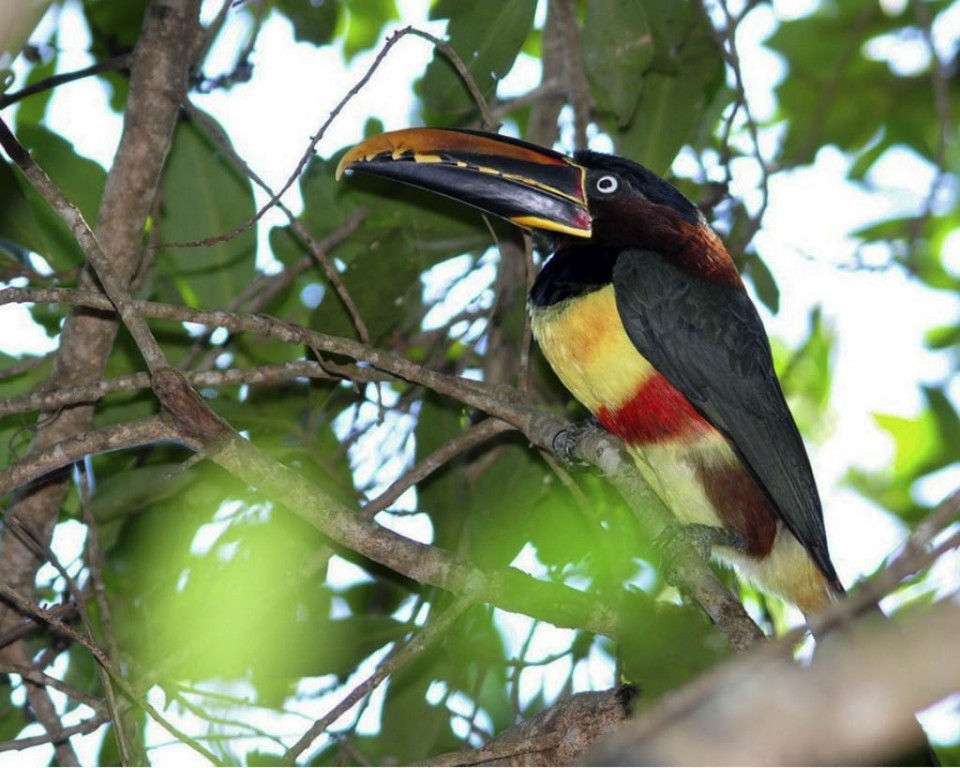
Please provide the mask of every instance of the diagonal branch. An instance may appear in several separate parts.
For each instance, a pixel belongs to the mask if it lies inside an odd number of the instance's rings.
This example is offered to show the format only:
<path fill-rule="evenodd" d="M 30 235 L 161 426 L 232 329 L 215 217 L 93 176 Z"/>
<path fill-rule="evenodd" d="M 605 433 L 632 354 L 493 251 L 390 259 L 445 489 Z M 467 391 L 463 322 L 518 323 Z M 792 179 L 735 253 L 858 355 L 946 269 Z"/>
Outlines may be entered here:
<path fill-rule="evenodd" d="M 552 451 L 554 437 L 569 425 L 563 420 L 540 411 L 519 391 L 506 385 L 493 385 L 436 372 L 398 356 L 349 339 L 327 335 L 268 317 L 243 315 L 226 312 L 205 312 L 151 302 L 133 302 L 144 317 L 186 320 L 199 324 L 255 333 L 362 361 L 378 370 L 429 388 L 494 416 L 522 431 L 531 443 Z M 616 438 L 598 429 L 579 442 L 575 449 L 578 458 L 600 469 L 618 490 L 650 537 L 654 539 L 674 523 L 674 518 L 651 488 L 642 478 Z M 763 639 L 763 634 L 745 611 L 742 605 L 720 581 L 709 566 L 689 547 L 676 558 L 676 571 L 684 587 L 726 635 L 735 649 L 743 650 Z M 103 297 L 91 294 L 81 299 L 94 307 L 109 306 Z M 201 446 L 213 441 L 198 435 L 194 437 Z M 242 477 L 241 465 L 229 470 Z M 324 531 L 351 549 L 355 547 Z M 225 431 L 216 435 L 219 440 L 226 435 Z"/>
<path fill-rule="evenodd" d="M 435 619 L 403 645 L 398 641 L 388 656 L 369 677 L 359 684 L 321 718 L 315 721 L 311 727 L 283 756 L 283 762 L 293 763 L 297 758 L 313 741 L 356 704 L 375 690 L 387 677 L 424 652 L 438 640 L 446 636 L 450 628 L 461 615 L 475 603 L 475 597 L 469 592 L 460 596 Z"/>

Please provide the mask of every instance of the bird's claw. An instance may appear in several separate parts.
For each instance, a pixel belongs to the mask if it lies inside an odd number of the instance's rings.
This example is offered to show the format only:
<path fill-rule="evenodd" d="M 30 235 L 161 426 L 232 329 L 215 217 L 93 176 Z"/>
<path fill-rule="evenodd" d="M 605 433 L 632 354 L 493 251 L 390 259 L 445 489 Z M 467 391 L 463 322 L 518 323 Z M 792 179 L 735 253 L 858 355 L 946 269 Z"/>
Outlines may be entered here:
<path fill-rule="evenodd" d="M 591 470 L 595 469 L 593 465 L 578 458 L 576 454 L 578 445 L 586 435 L 597 429 L 602 429 L 598 421 L 592 417 L 575 423 L 558 431 L 554 436 L 551 445 L 554 454 L 568 469 L 581 470 Z"/>

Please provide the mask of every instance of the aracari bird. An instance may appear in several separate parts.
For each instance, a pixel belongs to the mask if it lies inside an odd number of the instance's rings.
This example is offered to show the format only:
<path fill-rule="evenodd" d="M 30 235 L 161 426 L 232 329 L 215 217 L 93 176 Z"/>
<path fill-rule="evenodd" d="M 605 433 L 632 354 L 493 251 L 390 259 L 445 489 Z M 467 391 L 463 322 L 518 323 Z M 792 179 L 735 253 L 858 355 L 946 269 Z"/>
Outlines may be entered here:
<path fill-rule="evenodd" d="M 397 180 L 448 196 L 527 228 L 544 232 L 553 248 L 529 295 L 534 337 L 559 379 L 606 429 L 624 441 L 643 476 L 681 523 L 707 534 L 712 552 L 766 592 L 775 593 L 809 614 L 844 591 L 828 552 L 820 498 L 805 448 L 775 373 L 767 335 L 731 257 L 698 208 L 669 183 L 635 161 L 591 151 L 578 151 L 571 157 L 515 139 L 472 131 L 410 128 L 373 137 L 345 153 L 336 175 L 347 169 Z"/>

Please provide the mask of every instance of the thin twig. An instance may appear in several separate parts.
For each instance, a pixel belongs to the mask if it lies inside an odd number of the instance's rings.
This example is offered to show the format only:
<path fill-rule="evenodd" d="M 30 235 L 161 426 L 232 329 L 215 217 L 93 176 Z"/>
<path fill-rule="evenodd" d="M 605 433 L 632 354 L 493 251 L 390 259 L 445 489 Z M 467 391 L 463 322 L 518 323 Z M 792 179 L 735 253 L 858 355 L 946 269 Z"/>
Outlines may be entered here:
<path fill-rule="evenodd" d="M 284 755 L 282 759 L 283 763 L 292 763 L 310 744 L 342 715 L 370 693 L 389 676 L 429 648 L 433 643 L 442 638 L 462 613 L 474 604 L 476 597 L 468 591 L 460 596 L 435 619 L 428 624 L 421 632 L 413 636 L 406 644 L 401 646 L 398 640 L 391 653 L 368 678 L 358 685 L 325 715 L 314 723 L 311 727 Z"/>
<path fill-rule="evenodd" d="M 0 752 L 9 751 L 15 751 L 19 752 L 30 748 L 47 744 L 57 744 L 65 742 L 74 736 L 92 733 L 100 728 L 109 721 L 109 714 L 99 714 L 72 726 L 63 727 L 58 730 L 35 736 L 19 738 L 0 742 Z"/>
<path fill-rule="evenodd" d="M 760 173 L 759 189 L 761 196 L 760 204 L 755 212 L 750 214 L 748 225 L 736 243 L 727 243 L 734 257 L 743 253 L 759 230 L 769 203 L 769 193 L 770 169 L 762 154 L 758 127 L 746 94 L 739 53 L 736 44 L 736 33 L 741 22 L 755 6 L 754 2 L 747 3 L 738 16 L 730 11 L 726 0 L 720 0 L 719 5 L 725 18 L 725 25 L 721 30 L 714 29 L 714 35 L 728 67 L 733 76 L 735 97 L 723 127 L 722 140 L 721 163 L 727 173 L 724 188 L 731 182 L 731 135 L 736 116 L 742 112 L 750 140 L 753 156 Z"/>
<path fill-rule="evenodd" d="M 386 509 L 394 502 L 409 488 L 421 482 L 431 474 L 450 462 L 453 458 L 503 432 L 515 429 L 511 425 L 497 419 L 486 419 L 478 424 L 470 427 L 432 453 L 406 472 L 386 489 L 381 495 L 372 500 L 362 508 L 361 515 L 367 519 L 372 519 L 380 512 Z"/>
<path fill-rule="evenodd" d="M 293 230 L 305 244 L 309 252 L 309 257 L 287 268 L 281 273 L 265 281 L 269 290 L 264 290 L 257 280 L 251 288 L 258 285 L 258 290 L 245 291 L 232 303 L 230 308 L 243 307 L 242 301 L 253 298 L 256 304 L 248 310 L 255 311 L 267 304 L 278 293 L 293 282 L 300 274 L 315 263 L 319 264 L 347 310 L 362 342 L 369 343 L 369 332 L 356 304 L 328 256 L 329 251 L 352 235 L 367 217 L 369 212 L 364 208 L 359 209 L 320 242 L 316 240 L 288 206 L 277 197 L 277 205 L 287 217 Z M 273 198 L 276 193 L 246 162 L 236 151 L 225 132 L 204 112 L 188 101 L 187 108 L 188 114 L 205 129 L 214 141 L 233 161 L 243 173 Z"/>
<path fill-rule="evenodd" d="M 304 360 L 246 368 L 239 368 L 211 371 L 185 372 L 184 377 L 192 386 L 209 388 L 248 385 L 272 385 L 299 378 L 306 378 L 326 380 L 347 380 L 359 382 L 376 382 L 393 379 L 390 375 L 372 369 L 349 365 L 338 365 L 327 362 L 322 365 L 315 361 Z M 71 387 L 38 391 L 0 401 L 0 417 L 16 413 L 25 413 L 39 410 L 49 411 L 73 405 L 94 403 L 110 394 L 148 389 L 152 386 L 149 373 L 143 372 Z"/>
<path fill-rule="evenodd" d="M 317 132 L 312 136 L 308 145 L 290 176 L 281 188 L 257 211 L 255 215 L 228 232 L 199 240 L 161 243 L 154 247 L 161 248 L 178 248 L 203 246 L 227 241 L 237 236 L 251 227 L 279 202 L 303 171 L 329 127 L 345 107 L 367 84 L 393 47 L 407 35 L 418 36 L 440 45 L 445 45 L 435 37 L 415 28 L 408 26 L 397 31 L 387 38 L 374 60 L 360 79 L 344 96 L 332 110 Z M 489 114 L 488 108 L 485 114 Z"/>
<path fill-rule="evenodd" d="M 105 60 L 75 71 L 51 76 L 15 92 L 0 95 L 0 110 L 30 96 L 55 88 L 61 85 L 108 72 L 129 69 L 132 57 L 132 53 L 125 53 L 110 59 Z"/>
<path fill-rule="evenodd" d="M 52 631 L 77 643 L 91 652 L 97 662 L 109 672 L 111 677 L 129 698 L 141 707 L 160 725 L 183 743 L 189 746 L 216 766 L 222 762 L 212 753 L 207 750 L 194 739 L 174 726 L 143 697 L 138 695 L 113 666 L 103 651 L 96 644 L 92 643 L 82 634 L 43 608 L 30 602 L 6 584 L 0 582 L 0 597 L 13 605 L 21 614 L 33 616 L 47 625 Z"/>
<path fill-rule="evenodd" d="M 115 669 L 121 670 L 120 652 L 113 629 L 112 615 L 103 578 L 103 557 L 99 542 L 97 522 L 93 511 L 91 479 L 82 461 L 79 466 L 79 487 L 84 520 L 87 528 L 87 561 L 94 597 L 96 601 L 101 627 L 106 644 L 106 652 Z M 119 754 L 124 765 L 146 764 L 146 758 L 135 732 L 135 727 L 118 705 L 116 693 L 106 670 L 98 666 L 114 728 Z M 85 610 L 77 601 L 85 624 L 89 621 Z M 88 626 L 88 634 L 94 639 L 93 626 Z"/>

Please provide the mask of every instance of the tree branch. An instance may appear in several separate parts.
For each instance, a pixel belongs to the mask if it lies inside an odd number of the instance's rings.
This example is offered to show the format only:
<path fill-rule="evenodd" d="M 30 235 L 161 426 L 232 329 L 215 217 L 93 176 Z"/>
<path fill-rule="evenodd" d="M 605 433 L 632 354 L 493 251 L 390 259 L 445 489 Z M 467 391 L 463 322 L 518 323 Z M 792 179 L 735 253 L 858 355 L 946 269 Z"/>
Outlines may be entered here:
<path fill-rule="evenodd" d="M 76 71 L 51 76 L 15 92 L 0 95 L 0 110 L 30 96 L 88 77 L 114 71 L 120 71 L 128 69 L 133 55 L 126 53 L 94 64 Z"/>
<path fill-rule="evenodd" d="M 308 730 L 283 756 L 282 761 L 286 763 L 293 763 L 302 752 L 337 720 L 371 692 L 389 676 L 421 654 L 438 640 L 444 637 L 454 623 L 476 600 L 469 592 L 460 596 L 437 617 L 428 624 L 405 644 L 395 643 L 391 652 L 370 676 L 359 684 L 321 718 L 316 721 Z"/>
<path fill-rule="evenodd" d="M 566 422 L 537 409 L 516 389 L 503 385 L 493 385 L 436 372 L 396 355 L 347 339 L 331 336 L 263 316 L 254 317 L 225 312 L 205 312 L 151 302 L 133 302 L 144 317 L 171 319 L 227 328 L 232 331 L 248 331 L 366 362 L 381 371 L 427 387 L 494 416 L 522 431 L 532 443 L 551 451 L 556 434 L 569 426 Z M 676 521 L 660 499 L 645 482 L 618 440 L 604 431 L 598 429 L 586 435 L 574 449 L 578 458 L 600 469 L 617 488 L 650 538 L 654 539 Z M 692 546 L 682 547 L 675 560 L 675 572 L 683 587 L 703 608 L 729 639 L 734 649 L 745 650 L 765 636 L 748 615 L 741 604 L 720 581 L 707 563 L 700 558 Z M 105 300 L 97 295 L 81 296 L 72 292 L 74 300 L 101 307 Z"/>
<path fill-rule="evenodd" d="M 87 456 L 114 450 L 127 449 L 164 442 L 173 442 L 198 447 L 196 443 L 191 444 L 189 438 L 182 434 L 183 429 L 164 416 L 154 416 L 145 419 L 117 424 L 102 429 L 85 432 L 65 439 L 42 450 L 31 453 L 24 459 L 0 470 L 0 494 L 4 494 L 47 475 L 82 460 Z M 39 535 L 33 531 L 34 537 Z"/>
<path fill-rule="evenodd" d="M 830 639 L 809 668 L 796 663 L 783 640 L 733 661 L 667 697 L 587 757 L 596 765 L 839 765 L 874 764 L 915 747 L 919 731 L 912 713 L 960 690 L 960 665 L 956 664 L 956 637 L 960 636 L 960 607 L 948 599 L 928 609 L 919 610 L 903 626 L 889 622 L 863 622 Z"/>

